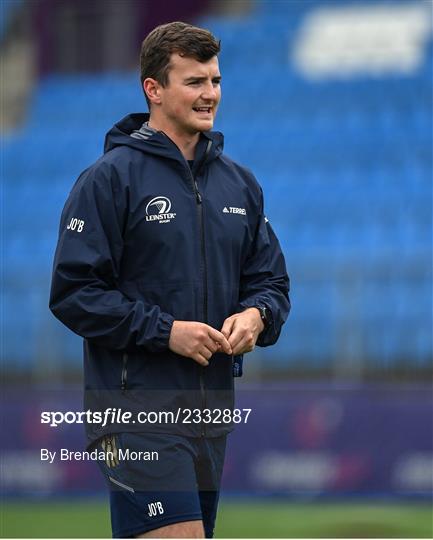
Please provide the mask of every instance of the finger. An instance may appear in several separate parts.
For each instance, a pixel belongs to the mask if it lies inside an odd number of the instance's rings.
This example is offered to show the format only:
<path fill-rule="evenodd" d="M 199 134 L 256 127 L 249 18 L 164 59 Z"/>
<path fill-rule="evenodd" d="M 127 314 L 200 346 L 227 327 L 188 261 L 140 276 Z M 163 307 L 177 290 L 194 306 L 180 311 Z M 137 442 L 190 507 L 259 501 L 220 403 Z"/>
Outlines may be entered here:
<path fill-rule="evenodd" d="M 210 338 L 208 338 L 204 344 L 204 345 L 211 353 L 212 354 L 216 352 L 220 349 L 220 344 L 214 341 Z"/>
<path fill-rule="evenodd" d="M 227 354 L 231 354 L 231 346 L 223 333 L 211 327 L 209 327 L 209 337 L 214 341 L 220 344 L 222 348 L 223 351 Z"/>
<path fill-rule="evenodd" d="M 232 348 L 229 342 L 226 338 L 223 339 L 225 340 L 220 343 L 220 347 L 225 354 L 231 355 L 232 353 Z"/>
<path fill-rule="evenodd" d="M 253 345 L 252 337 L 252 333 L 247 329 L 240 324 L 235 324 L 232 332 L 229 338 L 229 342 L 232 348 L 234 354 L 239 354 L 239 349 L 248 349 L 249 345 Z"/>
<path fill-rule="evenodd" d="M 209 365 L 209 363 L 207 359 L 200 353 L 196 353 L 192 358 L 198 363 L 201 365 L 205 367 Z"/>
<path fill-rule="evenodd" d="M 226 338 L 225 337 L 221 332 L 210 326 L 208 326 L 208 334 L 210 338 L 216 342 L 220 343 L 222 344 Z"/>
<path fill-rule="evenodd" d="M 241 333 L 237 331 L 234 331 L 231 335 L 229 339 L 229 342 L 231 346 L 232 350 L 232 354 L 238 354 L 239 349 L 243 342 L 243 337 Z"/>
<path fill-rule="evenodd" d="M 202 356 L 207 360 L 209 360 L 212 356 L 213 352 L 208 348 L 206 344 L 204 344 L 198 352 Z"/>
<path fill-rule="evenodd" d="M 237 346 L 233 348 L 233 355 L 239 355 L 250 352 L 256 347 L 247 344 L 245 341 L 241 341 Z"/>
<path fill-rule="evenodd" d="M 228 340 L 230 335 L 231 335 L 234 323 L 235 323 L 235 319 L 231 317 L 229 317 L 224 321 L 223 326 L 221 330 L 221 332 L 226 338 Z"/>
<path fill-rule="evenodd" d="M 243 334 L 245 331 L 238 322 L 237 319 L 232 319 L 230 334 L 228 338 L 229 343 L 232 349 L 233 350 L 238 344 L 241 341 Z"/>

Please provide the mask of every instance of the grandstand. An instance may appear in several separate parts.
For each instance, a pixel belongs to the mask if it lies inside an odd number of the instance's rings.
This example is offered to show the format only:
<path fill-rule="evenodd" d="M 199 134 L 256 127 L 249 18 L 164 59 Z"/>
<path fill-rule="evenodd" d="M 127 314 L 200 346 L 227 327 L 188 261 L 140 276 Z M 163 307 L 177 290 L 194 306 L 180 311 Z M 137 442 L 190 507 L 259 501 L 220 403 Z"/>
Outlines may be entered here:
<path fill-rule="evenodd" d="M 267 350 L 257 350 L 250 358 L 246 377 L 280 373 L 326 374 L 356 378 L 371 374 L 403 372 L 412 377 L 430 370 L 432 357 L 432 196 L 432 32 L 419 23 L 420 14 L 410 10 L 413 26 L 405 33 L 418 32 L 418 61 L 403 71 L 385 65 L 370 71 L 368 62 L 351 70 L 326 67 L 314 72 L 303 70 L 308 47 L 309 17 L 323 7 L 323 2 L 253 2 L 248 13 L 240 17 L 207 16 L 199 21 L 222 39 L 223 98 L 216 127 L 225 134 L 225 152 L 253 170 L 264 188 L 267 216 L 281 239 L 292 282 L 292 313 L 278 344 Z M 4 194 L 3 357 L 8 373 L 39 373 L 44 370 L 78 372 L 81 368 L 81 341 L 54 320 L 47 307 L 50 270 L 62 205 L 76 177 L 102 153 L 104 133 L 124 114 L 146 109 L 137 73 L 105 72 L 101 74 L 49 74 L 38 80 L 29 100 L 26 121 L 2 136 Z M 345 3 L 345 23 L 350 25 L 350 8 L 356 8 L 355 2 Z M 422 17 L 428 15 L 425 2 L 417 4 Z M 336 13 L 337 5 L 328 2 L 328 11 Z M 357 55 L 355 43 L 351 58 Z"/>

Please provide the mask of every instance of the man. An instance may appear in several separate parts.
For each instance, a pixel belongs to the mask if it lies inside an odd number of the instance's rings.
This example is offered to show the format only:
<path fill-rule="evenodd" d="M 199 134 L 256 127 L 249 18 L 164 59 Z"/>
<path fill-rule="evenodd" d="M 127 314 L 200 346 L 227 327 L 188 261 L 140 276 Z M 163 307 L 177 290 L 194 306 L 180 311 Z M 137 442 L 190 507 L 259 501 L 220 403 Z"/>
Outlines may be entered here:
<path fill-rule="evenodd" d="M 143 41 L 141 53 L 141 82 L 151 114 L 132 114 L 123 119 L 107 134 L 104 155 L 80 176 L 71 192 L 63 212 L 54 264 L 50 308 L 63 323 L 84 338 L 86 408 L 94 412 L 115 408 L 131 413 L 133 420 L 112 420 L 108 425 L 87 422 L 88 444 L 106 452 L 106 459 L 99 463 L 110 487 L 113 537 L 212 537 L 216 513 L 227 433 L 233 429 L 233 376 L 242 375 L 242 354 L 276 342 L 289 310 L 287 273 L 279 244 L 263 213 L 262 190 L 253 176 L 222 153 L 223 136 L 211 131 L 221 95 L 218 59 L 219 43 L 208 31 L 178 22 L 157 27 Z M 121 458 L 130 452 L 141 452 L 159 456 L 157 462 Z"/>

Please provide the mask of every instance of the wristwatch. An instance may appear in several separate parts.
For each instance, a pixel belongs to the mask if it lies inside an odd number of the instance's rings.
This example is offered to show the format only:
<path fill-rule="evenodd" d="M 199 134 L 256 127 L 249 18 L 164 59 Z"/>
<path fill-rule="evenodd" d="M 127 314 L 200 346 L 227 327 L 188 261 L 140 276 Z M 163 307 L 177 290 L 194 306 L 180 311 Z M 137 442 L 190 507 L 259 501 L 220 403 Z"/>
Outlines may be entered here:
<path fill-rule="evenodd" d="M 272 322 L 272 314 L 270 310 L 266 307 L 261 305 L 262 306 L 255 306 L 259 311 L 261 319 L 264 325 L 265 330 L 269 327 Z"/>

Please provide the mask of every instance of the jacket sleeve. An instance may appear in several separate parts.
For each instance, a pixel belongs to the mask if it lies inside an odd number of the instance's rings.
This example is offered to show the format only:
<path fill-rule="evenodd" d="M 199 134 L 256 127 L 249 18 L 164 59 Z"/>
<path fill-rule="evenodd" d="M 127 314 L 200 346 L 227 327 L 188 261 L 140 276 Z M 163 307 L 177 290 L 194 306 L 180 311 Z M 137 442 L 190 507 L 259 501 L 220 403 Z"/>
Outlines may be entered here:
<path fill-rule="evenodd" d="M 126 193 L 115 186 L 116 174 L 109 165 L 101 164 L 84 172 L 74 186 L 65 205 L 61 218 L 58 242 L 54 260 L 50 299 L 50 309 L 59 320 L 80 336 L 107 348 L 118 349 L 129 349 L 143 346 L 152 351 L 166 350 L 174 318 L 170 314 L 162 312 L 158 306 L 128 297 L 120 291 L 118 286 L 123 248 L 123 230 L 127 219 L 128 209 Z"/>
<path fill-rule="evenodd" d="M 261 200 L 259 220 L 249 254 L 243 266 L 240 285 L 240 311 L 250 307 L 261 306 L 267 307 L 272 315 L 272 323 L 259 336 L 257 345 L 266 346 L 274 344 L 280 335 L 281 329 L 288 316 L 290 310 L 289 289 L 289 278 L 287 274 L 284 257 L 278 240 L 271 226 L 263 212 L 263 195 L 260 189 Z"/>

